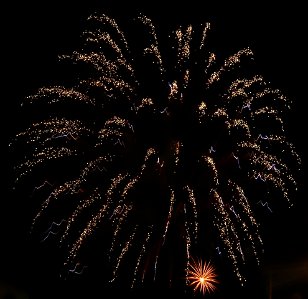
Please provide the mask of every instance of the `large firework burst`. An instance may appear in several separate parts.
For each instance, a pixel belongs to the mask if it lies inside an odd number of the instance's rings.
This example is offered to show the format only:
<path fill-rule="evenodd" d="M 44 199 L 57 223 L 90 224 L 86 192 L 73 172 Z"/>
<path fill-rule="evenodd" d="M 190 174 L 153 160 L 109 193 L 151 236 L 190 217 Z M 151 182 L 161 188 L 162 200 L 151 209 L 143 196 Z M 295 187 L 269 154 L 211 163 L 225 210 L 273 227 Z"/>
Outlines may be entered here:
<path fill-rule="evenodd" d="M 163 284 L 179 280 L 187 284 L 190 256 L 199 255 L 214 258 L 218 253 L 229 261 L 236 276 L 243 283 L 242 266 L 253 255 L 258 262 L 262 243 L 254 210 L 265 205 L 270 211 L 279 197 L 289 203 L 289 196 L 297 188 L 289 166 L 300 162 L 298 157 L 285 137 L 283 117 L 289 108 L 289 102 L 279 91 L 270 87 L 260 75 L 251 74 L 250 67 L 253 61 L 253 53 L 248 47 L 222 60 L 209 47 L 210 24 L 194 27 L 190 25 L 177 28 L 168 37 L 160 36 L 149 18 L 140 15 L 124 32 L 115 20 L 105 15 L 91 15 L 88 20 L 88 28 L 83 34 L 83 47 L 69 55 L 59 56 L 66 66 L 71 64 L 70 78 L 63 84 L 40 88 L 36 93 L 26 98 L 23 105 L 31 114 L 31 125 L 17 135 L 13 143 L 22 153 L 18 160 L 16 185 L 33 185 L 32 195 L 41 205 L 33 219 L 32 233 L 42 242 L 57 242 L 66 250 L 63 262 L 66 276 L 91 271 L 93 247 L 99 248 L 100 255 L 95 257 L 95 264 L 99 263 L 104 283 L 133 286 L 156 282 Z M 132 38 L 131 29 L 138 38 Z"/>

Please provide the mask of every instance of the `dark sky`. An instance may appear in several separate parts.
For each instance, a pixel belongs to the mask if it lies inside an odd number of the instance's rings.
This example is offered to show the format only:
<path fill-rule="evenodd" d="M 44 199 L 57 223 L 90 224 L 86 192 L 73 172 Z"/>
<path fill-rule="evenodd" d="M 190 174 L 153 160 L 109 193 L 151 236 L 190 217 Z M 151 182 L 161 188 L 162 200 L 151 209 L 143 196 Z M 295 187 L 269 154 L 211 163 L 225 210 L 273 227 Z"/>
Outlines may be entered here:
<path fill-rule="evenodd" d="M 266 220 L 265 236 L 267 265 L 275 278 L 273 287 L 276 288 L 276 298 L 305 298 L 295 297 L 296 292 L 301 296 L 303 292 L 302 267 L 306 267 L 306 282 L 308 285 L 308 243 L 307 230 L 308 224 L 306 196 L 307 190 L 305 184 L 307 177 L 307 147 L 304 143 L 306 139 L 306 116 L 307 62 L 306 56 L 307 50 L 307 18 L 304 14 L 305 8 L 296 4 L 271 8 L 264 5 L 255 6 L 235 6 L 230 10 L 219 6 L 207 5 L 207 1 L 188 1 L 184 5 L 178 4 L 168 8 L 166 4 L 150 2 L 145 5 L 129 4 L 124 5 L 117 1 L 87 1 L 86 5 L 73 3 L 75 1 L 57 1 L 26 1 L 26 3 L 16 3 L 2 11 L 9 16 L 3 24 L 6 38 L 4 45 L 6 54 L 4 60 L 6 78 L 4 86 L 5 93 L 2 102 L 9 116 L 5 129 L 9 136 L 18 129 L 19 119 L 18 107 L 19 101 L 33 89 L 42 85 L 54 76 L 54 67 L 58 54 L 72 50 L 77 45 L 84 18 L 90 13 L 96 10 L 111 12 L 116 16 L 123 16 L 137 8 L 161 22 L 175 24 L 183 20 L 210 20 L 221 39 L 216 41 L 227 50 L 238 49 L 248 46 L 255 52 L 257 62 L 263 75 L 294 101 L 289 119 L 289 134 L 303 160 L 303 170 L 300 180 L 300 189 L 293 209 L 276 214 Z M 11 231 L 4 216 L 5 221 L 2 227 L 5 231 L 5 259 L 16 259 L 13 254 L 9 254 L 11 247 L 22 246 L 13 235 L 16 230 Z M 4 285 L 14 284 L 11 279 L 6 279 L 6 273 L 2 269 L 0 281 L 0 299 L 1 299 L 1 277 Z M 1 210 L 11 212 L 12 208 L 8 202 L 10 198 L 2 198 Z M 280 294 L 284 289 L 283 284 L 289 285 L 290 296 Z M 290 273 L 299 278 L 293 282 L 288 280 Z M 12 261 L 14 271 L 19 271 L 17 263 Z M 18 218 L 11 222 L 18 226 Z M 12 252 L 18 252 L 15 247 Z M 24 298 L 17 296 L 11 298 Z M 12 277 L 11 272 L 7 277 Z M 6 271 L 11 269 L 7 266 Z"/>

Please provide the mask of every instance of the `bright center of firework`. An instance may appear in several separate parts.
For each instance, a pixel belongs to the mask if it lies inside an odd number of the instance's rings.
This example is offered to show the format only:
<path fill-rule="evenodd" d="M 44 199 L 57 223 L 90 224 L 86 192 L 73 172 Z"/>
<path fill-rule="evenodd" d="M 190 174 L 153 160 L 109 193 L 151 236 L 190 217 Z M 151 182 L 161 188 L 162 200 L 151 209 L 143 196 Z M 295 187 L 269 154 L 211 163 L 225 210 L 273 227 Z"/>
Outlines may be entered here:
<path fill-rule="evenodd" d="M 204 284 L 205 283 L 205 279 L 206 278 L 202 277 L 199 279 L 201 284 Z"/>

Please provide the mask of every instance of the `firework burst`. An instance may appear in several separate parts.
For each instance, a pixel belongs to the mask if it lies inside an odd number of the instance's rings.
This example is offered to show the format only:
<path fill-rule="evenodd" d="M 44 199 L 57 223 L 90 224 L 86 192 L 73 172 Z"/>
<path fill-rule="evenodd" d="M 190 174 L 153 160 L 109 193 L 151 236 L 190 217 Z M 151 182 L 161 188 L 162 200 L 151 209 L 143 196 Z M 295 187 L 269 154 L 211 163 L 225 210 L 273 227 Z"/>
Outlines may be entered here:
<path fill-rule="evenodd" d="M 127 285 L 133 286 L 155 283 L 168 284 L 189 273 L 198 272 L 214 275 L 211 267 L 201 262 L 189 265 L 190 257 L 201 253 L 212 258 L 218 257 L 228 260 L 237 278 L 243 284 L 244 278 L 241 268 L 253 256 L 258 263 L 262 244 L 255 212 L 260 206 L 260 199 L 273 209 L 279 197 L 287 202 L 297 186 L 292 173 L 299 163 L 299 158 L 285 136 L 284 117 L 289 107 L 289 100 L 278 90 L 274 89 L 259 75 L 251 74 L 250 67 L 253 62 L 253 52 L 247 47 L 222 60 L 210 48 L 210 24 L 182 26 L 171 32 L 167 42 L 158 35 L 155 26 L 149 18 L 140 15 L 124 32 L 119 22 L 105 15 L 92 15 L 82 36 L 83 48 L 59 57 L 69 69 L 70 78 L 61 85 L 43 87 L 24 100 L 23 108 L 31 112 L 31 125 L 17 135 L 12 144 L 16 151 L 16 187 L 32 186 L 29 195 L 41 204 L 34 216 L 31 232 L 40 242 L 60 244 L 66 254 L 63 258 L 63 276 L 81 275 L 98 263 L 104 274 L 102 278 L 106 284 Z M 202 292 L 213 289 L 214 277 L 210 280 L 191 282 Z M 98 255 L 94 254 L 93 248 L 97 248 Z"/>
<path fill-rule="evenodd" d="M 214 292 L 217 287 L 216 286 L 218 283 L 217 276 L 215 272 L 215 268 L 209 263 L 211 262 L 202 262 L 202 260 L 197 261 L 193 260 L 189 263 L 189 267 L 187 279 L 188 279 L 190 283 L 189 285 L 193 287 L 195 292 L 200 291 L 203 295 L 207 292 Z"/>

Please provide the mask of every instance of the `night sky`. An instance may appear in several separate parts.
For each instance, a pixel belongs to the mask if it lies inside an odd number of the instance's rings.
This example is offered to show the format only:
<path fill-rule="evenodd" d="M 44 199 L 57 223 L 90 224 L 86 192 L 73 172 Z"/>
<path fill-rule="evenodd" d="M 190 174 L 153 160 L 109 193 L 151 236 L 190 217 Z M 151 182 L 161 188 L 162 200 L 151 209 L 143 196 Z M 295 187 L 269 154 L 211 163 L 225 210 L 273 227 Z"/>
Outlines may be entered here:
<path fill-rule="evenodd" d="M 210 21 L 217 34 L 217 46 L 228 54 L 247 46 L 253 50 L 261 74 L 288 97 L 293 100 L 292 108 L 288 120 L 288 137 L 294 144 L 302 160 L 302 170 L 299 180 L 299 190 L 292 209 L 285 209 L 265 216 L 261 225 L 265 249 L 264 264 L 256 279 L 263 278 L 262 291 L 263 297 L 254 297 L 256 289 L 261 283 L 252 283 L 244 290 L 233 288 L 237 298 L 308 299 L 308 237 L 307 230 L 308 224 L 306 195 L 307 165 L 306 123 L 307 115 L 305 105 L 307 94 L 307 44 L 306 46 L 307 26 L 303 6 L 294 5 L 270 9 L 266 6 L 250 7 L 242 7 L 240 12 L 230 13 L 237 10 L 234 6 L 227 14 L 227 9 L 209 7 L 204 0 L 202 4 L 195 4 L 202 1 L 189 1 L 184 5 L 179 4 L 172 7 L 155 3 L 144 5 L 123 5 L 116 1 L 86 1 L 87 5 L 76 4 L 72 1 L 57 1 L 50 1 L 19 3 L 4 10 L 9 17 L 2 26 L 6 33 L 4 46 L 7 53 L 3 59 L 5 66 L 5 83 L 3 87 L 2 100 L 8 120 L 3 124 L 6 135 L 9 139 L 17 132 L 24 119 L 19 110 L 20 100 L 38 87 L 44 85 L 57 76 L 56 67 L 57 55 L 74 49 L 79 41 L 79 35 L 83 27 L 85 17 L 96 10 L 118 17 L 137 11 L 143 12 L 162 24 L 179 24 L 182 20 L 187 21 L 191 20 Z M 45 271 L 39 267 L 41 257 L 28 243 L 24 222 L 26 218 L 24 214 L 26 205 L 31 205 L 30 199 L 13 198 L 10 190 L 12 174 L 11 161 L 4 158 L 4 162 L 8 163 L 8 175 L 4 173 L 7 193 L 1 197 L 1 244 L 2 252 L 0 258 L 0 299 L 27 298 L 61 298 L 62 286 L 54 287 L 51 281 L 36 281 L 37 275 L 31 275 L 35 268 Z M 92 285 L 80 287 L 64 285 L 66 298 L 75 298 L 80 289 L 87 294 L 92 289 Z M 220 294 L 216 298 L 236 298 Z M 106 290 L 100 298 L 109 298 Z M 42 293 L 41 288 L 48 294 Z M 39 258 L 35 260 L 36 253 Z"/>

